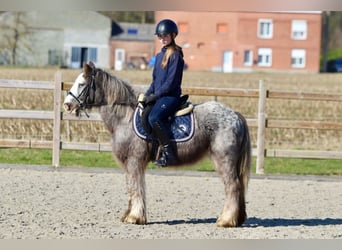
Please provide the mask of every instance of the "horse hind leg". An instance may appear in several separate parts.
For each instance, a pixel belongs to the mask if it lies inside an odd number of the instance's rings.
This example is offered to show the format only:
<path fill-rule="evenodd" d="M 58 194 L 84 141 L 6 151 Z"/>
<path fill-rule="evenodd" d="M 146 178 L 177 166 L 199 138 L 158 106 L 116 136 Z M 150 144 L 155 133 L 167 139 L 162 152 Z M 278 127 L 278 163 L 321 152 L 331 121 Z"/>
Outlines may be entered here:
<path fill-rule="evenodd" d="M 217 161 L 217 157 L 213 159 L 216 169 L 224 182 L 225 200 L 223 210 L 216 222 L 217 226 L 222 227 L 237 227 L 242 225 L 247 218 L 245 200 L 245 187 L 243 182 L 239 176 L 238 172 L 236 168 L 237 164 L 237 160 L 230 156 L 225 155 L 223 159 Z M 235 155 L 234 153 L 230 155 Z"/>
<path fill-rule="evenodd" d="M 220 227 L 237 227 L 242 225 L 247 218 L 243 187 L 241 187 L 241 184 L 238 179 L 230 180 L 228 181 L 224 179 L 225 193 L 226 197 L 223 210 L 216 223 Z"/>

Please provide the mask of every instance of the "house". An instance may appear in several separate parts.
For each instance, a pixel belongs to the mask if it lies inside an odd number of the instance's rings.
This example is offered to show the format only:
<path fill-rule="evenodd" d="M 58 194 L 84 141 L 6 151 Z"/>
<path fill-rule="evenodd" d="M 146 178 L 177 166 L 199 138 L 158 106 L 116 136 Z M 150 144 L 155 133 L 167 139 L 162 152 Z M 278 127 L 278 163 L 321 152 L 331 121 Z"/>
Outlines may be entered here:
<path fill-rule="evenodd" d="M 150 60 L 153 56 L 155 52 L 154 49 L 154 40 L 155 24 L 147 24 L 129 23 L 119 22 L 117 27 L 112 27 L 112 36 L 110 42 L 111 51 L 110 56 L 110 68 L 117 70 L 121 70 L 125 68 L 144 69 L 148 66 Z"/>
<path fill-rule="evenodd" d="M 179 32 L 176 42 L 183 48 L 185 61 L 189 70 L 204 70 L 230 72 L 273 71 L 288 71 L 319 72 L 319 64 L 321 41 L 321 12 L 203 12 L 156 11 L 155 16 L 156 22 L 169 17 L 178 24 Z M 155 40 L 155 54 L 160 50 L 159 41 Z"/>
<path fill-rule="evenodd" d="M 111 34 L 111 19 L 96 12 L 92 11 L 62 11 L 58 12 L 46 11 L 28 11 L 26 12 L 6 12 L 0 15 L 0 51 L 0 64 L 8 64 L 12 52 L 13 36 L 15 28 L 19 33 L 19 38 L 16 51 L 16 63 L 22 65 L 37 66 L 56 65 L 73 68 L 78 68 L 82 67 L 83 63 L 89 60 L 93 60 L 97 66 L 104 68 L 109 68 L 109 41 Z"/>

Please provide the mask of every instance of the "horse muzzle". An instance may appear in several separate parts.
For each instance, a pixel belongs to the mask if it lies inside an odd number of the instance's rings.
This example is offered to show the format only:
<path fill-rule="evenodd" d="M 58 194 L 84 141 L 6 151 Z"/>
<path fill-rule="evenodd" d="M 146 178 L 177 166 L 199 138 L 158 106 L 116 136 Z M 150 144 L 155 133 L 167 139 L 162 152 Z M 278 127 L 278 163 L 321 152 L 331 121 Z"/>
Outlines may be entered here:
<path fill-rule="evenodd" d="M 80 108 L 80 105 L 77 103 L 69 102 L 65 102 L 63 105 L 65 111 L 69 113 L 72 113 L 76 112 L 77 113 Z"/>

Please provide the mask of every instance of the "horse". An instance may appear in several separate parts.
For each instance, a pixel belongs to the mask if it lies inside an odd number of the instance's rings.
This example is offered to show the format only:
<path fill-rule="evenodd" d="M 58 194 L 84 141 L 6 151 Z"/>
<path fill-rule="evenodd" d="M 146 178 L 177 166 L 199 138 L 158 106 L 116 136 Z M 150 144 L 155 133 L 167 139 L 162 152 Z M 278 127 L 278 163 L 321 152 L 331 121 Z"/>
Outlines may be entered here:
<path fill-rule="evenodd" d="M 80 111 L 98 107 L 103 121 L 111 136 L 113 156 L 124 169 L 128 198 L 128 208 L 121 219 L 122 223 L 147 224 L 146 207 L 145 174 L 147 166 L 151 160 L 152 143 L 137 136 L 132 127 L 132 121 L 138 102 L 138 94 L 141 93 L 141 88 L 131 85 L 127 82 L 104 70 L 96 67 L 92 61 L 84 64 L 82 71 L 76 79 L 65 98 L 63 106 L 65 111 L 77 115 Z M 184 142 L 177 143 L 177 154 L 179 161 L 175 166 L 194 164 L 207 155 L 212 162 L 224 185 L 225 199 L 223 210 L 216 222 L 217 227 L 237 227 L 242 225 L 247 218 L 245 199 L 250 174 L 251 156 L 251 144 L 249 131 L 246 120 L 241 114 L 216 101 L 209 101 L 193 105 L 193 109 L 195 130 L 192 138 Z"/>

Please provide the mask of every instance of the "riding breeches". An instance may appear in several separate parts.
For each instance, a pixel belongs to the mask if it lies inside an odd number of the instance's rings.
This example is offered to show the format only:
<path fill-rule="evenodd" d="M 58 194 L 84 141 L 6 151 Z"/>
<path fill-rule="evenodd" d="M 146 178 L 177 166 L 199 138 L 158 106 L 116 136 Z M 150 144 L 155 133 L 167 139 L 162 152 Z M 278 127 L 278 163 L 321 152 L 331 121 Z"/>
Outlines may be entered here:
<path fill-rule="evenodd" d="M 165 127 L 167 122 L 168 117 L 172 115 L 176 110 L 180 103 L 180 98 L 176 97 L 168 96 L 164 97 L 162 97 L 157 100 L 152 109 L 149 115 L 148 120 L 151 127 L 157 122 Z"/>

